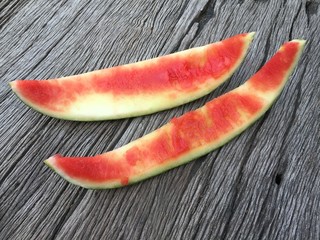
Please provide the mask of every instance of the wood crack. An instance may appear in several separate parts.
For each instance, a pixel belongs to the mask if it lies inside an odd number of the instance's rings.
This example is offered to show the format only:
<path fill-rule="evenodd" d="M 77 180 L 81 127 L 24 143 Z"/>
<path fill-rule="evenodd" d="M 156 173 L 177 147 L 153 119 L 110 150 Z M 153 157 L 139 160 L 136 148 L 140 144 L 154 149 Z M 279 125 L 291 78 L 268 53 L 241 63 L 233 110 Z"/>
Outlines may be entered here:
<path fill-rule="evenodd" d="M 307 23 L 309 27 L 310 24 L 310 20 L 312 16 L 317 14 L 319 10 L 320 2 L 319 2 L 315 0 L 307 0 L 305 3 L 305 8 L 307 19 Z"/>
<path fill-rule="evenodd" d="M 292 22 L 289 33 L 289 38 L 292 39 L 293 33 L 292 35 L 293 31 L 294 25 L 298 18 L 299 14 L 302 9 L 302 2 L 301 2 L 298 10 L 294 16 Z"/>
<path fill-rule="evenodd" d="M 160 9 L 156 12 L 153 23 L 152 24 L 152 29 L 154 29 L 155 23 L 157 20 L 159 14 L 165 3 L 165 1 L 163 1 L 159 8 Z M 183 14 L 184 9 L 183 7 L 182 12 Z"/>
<path fill-rule="evenodd" d="M 187 33 L 188 32 L 189 32 L 192 26 L 196 23 L 198 23 L 198 27 L 193 39 L 202 31 L 207 23 L 213 18 L 214 14 L 214 9 L 217 1 L 212 0 L 208 0 L 205 5 L 204 7 L 199 13 L 193 20 L 189 26 Z M 179 44 L 179 47 L 181 44 L 182 39 Z M 192 42 L 193 40 L 189 41 Z"/>
<path fill-rule="evenodd" d="M 292 114 L 289 120 L 283 136 L 283 143 L 288 139 L 288 135 L 293 126 L 295 125 L 294 122 L 297 116 L 298 109 L 300 105 L 301 97 L 302 93 L 302 80 L 300 79 L 297 84 L 297 88 L 296 86 L 297 91 L 296 98 L 294 102 L 294 108 L 292 112 Z M 285 175 L 286 169 L 288 165 L 288 159 L 284 158 L 284 156 L 288 147 L 288 144 L 282 144 L 279 150 L 279 155 L 277 167 L 277 173 L 275 174 L 281 174 L 282 178 Z M 306 71 L 306 66 L 305 66 L 301 75 L 302 76 L 304 76 Z"/>
<path fill-rule="evenodd" d="M 177 52 L 181 46 L 182 43 L 185 37 L 190 31 L 194 25 L 195 24 L 201 25 L 201 29 L 198 27 L 196 32 L 193 37 L 194 38 L 196 37 L 199 32 L 203 29 L 206 24 L 212 17 L 214 13 L 214 11 L 213 10 L 216 2 L 212 0 L 206 0 L 203 7 L 191 18 L 193 19 L 187 19 L 187 23 L 188 22 L 184 28 L 183 33 L 179 38 L 174 39 L 174 43 L 170 46 L 169 52 L 165 51 L 166 53 L 170 53 Z M 162 49 L 161 51 L 165 49 L 166 43 L 163 43 L 163 44 L 160 49 Z M 180 21 L 182 19 L 183 15 L 183 13 L 180 17 Z M 175 27 L 176 28 L 178 27 L 178 23 Z M 211 7 L 212 8 L 212 12 L 210 12 Z"/>

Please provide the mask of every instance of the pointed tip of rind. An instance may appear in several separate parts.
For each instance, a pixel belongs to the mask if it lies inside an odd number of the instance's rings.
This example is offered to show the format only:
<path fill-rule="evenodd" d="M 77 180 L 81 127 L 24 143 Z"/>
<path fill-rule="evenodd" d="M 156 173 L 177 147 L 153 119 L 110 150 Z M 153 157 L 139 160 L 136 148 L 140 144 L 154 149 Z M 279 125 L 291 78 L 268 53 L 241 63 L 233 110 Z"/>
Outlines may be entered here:
<path fill-rule="evenodd" d="M 12 90 L 15 91 L 16 81 L 12 81 L 8 83 Z"/>
<path fill-rule="evenodd" d="M 248 35 L 252 37 L 254 37 L 256 33 L 255 31 L 251 31 L 253 32 L 249 32 Z"/>
<path fill-rule="evenodd" d="M 251 41 L 252 41 L 256 33 L 257 32 L 251 32 L 247 33 L 247 36 L 246 37 Z"/>
<path fill-rule="evenodd" d="M 306 43 L 306 40 L 302 39 L 294 39 L 290 41 L 292 42 L 296 42 L 302 45 L 303 47 Z"/>
<path fill-rule="evenodd" d="M 44 159 L 44 163 L 51 169 L 55 171 L 55 169 L 53 165 L 54 157 L 55 156 L 53 156 L 49 158 L 45 160 Z"/>

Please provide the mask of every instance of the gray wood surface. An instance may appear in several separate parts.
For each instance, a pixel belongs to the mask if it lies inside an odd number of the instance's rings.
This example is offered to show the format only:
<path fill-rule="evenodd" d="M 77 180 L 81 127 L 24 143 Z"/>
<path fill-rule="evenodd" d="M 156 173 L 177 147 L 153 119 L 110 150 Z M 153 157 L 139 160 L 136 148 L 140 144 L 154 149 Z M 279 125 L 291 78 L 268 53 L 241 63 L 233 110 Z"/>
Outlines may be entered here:
<path fill-rule="evenodd" d="M 320 86 L 320 5 L 318 0 L 137 0 L 131 1 L 99 0 L 91 1 L 69 0 L 0 0 L 0 226 L 0 239 L 269 239 L 320 239 L 320 128 L 319 124 Z M 7 83 L 16 79 L 44 79 L 75 74 L 154 57 L 216 41 L 239 33 L 257 30 L 257 35 L 243 64 L 230 80 L 210 95 L 186 105 L 170 110 L 147 116 L 123 120 L 86 123 L 57 120 L 40 114 L 25 106 L 11 91 Z M 161 126 L 172 118 L 202 105 L 207 101 L 238 86 L 259 69 L 283 42 L 295 38 L 306 38 L 308 42 L 304 55 L 280 97 L 268 113 L 242 134 L 221 148 L 197 160 L 141 183 L 120 189 L 101 191 L 87 190 L 67 183 L 43 164 L 43 160 L 56 153 L 84 156 L 98 154 L 121 146 Z"/>

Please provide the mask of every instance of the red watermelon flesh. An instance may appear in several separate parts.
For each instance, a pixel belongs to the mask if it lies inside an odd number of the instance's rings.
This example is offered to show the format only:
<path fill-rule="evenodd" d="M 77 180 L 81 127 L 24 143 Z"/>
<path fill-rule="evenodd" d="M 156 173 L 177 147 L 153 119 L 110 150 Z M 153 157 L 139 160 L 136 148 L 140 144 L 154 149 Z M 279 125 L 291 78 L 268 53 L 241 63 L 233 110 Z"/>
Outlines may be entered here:
<path fill-rule="evenodd" d="M 25 103 L 40 112 L 57 118 L 80 121 L 89 121 L 124 118 L 148 114 L 177 106 L 192 101 L 209 93 L 228 79 L 241 63 L 245 56 L 253 37 L 254 33 L 247 33 L 235 36 L 216 43 L 211 44 L 140 62 L 119 66 L 78 75 L 48 80 L 18 80 L 10 83 L 13 90 Z"/>
<path fill-rule="evenodd" d="M 300 57 L 305 41 L 301 40 L 294 40 L 284 44 L 280 49 L 257 73 L 241 86 L 209 102 L 199 109 L 187 113 L 180 117 L 173 119 L 168 123 L 157 130 L 118 149 L 93 157 L 64 157 L 60 155 L 55 155 L 44 162 L 64 178 L 72 183 L 88 188 L 112 188 L 128 185 L 158 174 L 172 168 L 188 162 L 221 146 L 243 131 L 267 111 L 280 93 Z"/>

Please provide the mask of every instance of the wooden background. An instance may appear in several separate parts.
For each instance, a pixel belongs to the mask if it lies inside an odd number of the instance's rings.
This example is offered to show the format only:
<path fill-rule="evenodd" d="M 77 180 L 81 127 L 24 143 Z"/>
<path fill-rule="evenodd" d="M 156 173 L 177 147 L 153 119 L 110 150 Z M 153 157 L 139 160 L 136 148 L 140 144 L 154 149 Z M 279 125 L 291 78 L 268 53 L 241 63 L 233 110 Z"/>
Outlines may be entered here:
<path fill-rule="evenodd" d="M 150 0 L 97 0 L 93 1 L 67 0 L 0 0 L 0 235 L 1 239 L 219 239 L 320 239 L 320 129 L 319 125 L 320 87 L 320 5 L 318 0 Z M 43 164 L 43 160 L 56 153 L 81 156 L 98 154 L 121 146 L 163 125 L 173 117 L 203 105 L 206 101 L 238 86 L 259 69 L 275 52 L 283 42 L 295 38 L 303 38 L 309 41 L 299 64 L 278 100 L 267 114 L 242 134 L 221 148 L 195 161 L 138 184 L 120 189 L 101 191 L 87 190 L 67 183 Z M 44 79 L 70 75 L 150 58 L 209 43 L 240 33 L 257 30 L 257 35 L 243 64 L 230 80 L 208 96 L 181 107 L 147 116 L 123 120 L 85 123 L 58 120 L 40 114 L 27 107 L 13 94 L 7 83 L 16 79 Z"/>

